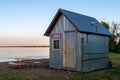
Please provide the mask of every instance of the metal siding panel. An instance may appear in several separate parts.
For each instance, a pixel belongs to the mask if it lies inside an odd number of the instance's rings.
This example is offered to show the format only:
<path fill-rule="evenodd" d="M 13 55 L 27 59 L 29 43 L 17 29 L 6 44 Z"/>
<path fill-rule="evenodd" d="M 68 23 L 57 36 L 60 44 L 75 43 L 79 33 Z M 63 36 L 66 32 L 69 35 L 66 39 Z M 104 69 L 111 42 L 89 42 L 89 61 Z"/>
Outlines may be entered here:
<path fill-rule="evenodd" d="M 63 33 L 65 31 L 71 31 L 75 30 L 74 26 L 68 21 L 66 17 L 62 15 L 59 19 L 57 23 L 56 22 L 55 26 L 51 32 L 52 34 L 57 33 Z"/>
<path fill-rule="evenodd" d="M 58 33 L 62 32 L 61 31 L 61 18 L 59 18 L 58 27 Z"/>
<path fill-rule="evenodd" d="M 109 37 L 106 37 L 106 53 L 109 53 Z"/>
<path fill-rule="evenodd" d="M 49 55 L 50 59 L 49 57 L 49 66 L 52 67 L 52 51 L 51 47 L 52 49 L 52 44 L 51 44 L 50 45 L 50 48 L 49 53 L 50 51 Z M 50 44 L 51 43 L 51 37 L 50 38 Z"/>
<path fill-rule="evenodd" d="M 101 53 L 97 54 L 98 53 L 93 54 L 89 53 L 88 54 L 84 54 L 84 59 L 82 60 L 86 60 L 99 58 L 108 57 L 108 54 L 104 53 L 106 54 Z"/>
<path fill-rule="evenodd" d="M 108 51 L 108 43 L 106 39 L 108 38 L 106 37 L 105 37 L 94 35 L 96 36 L 92 35 L 89 34 L 88 38 L 88 42 L 85 46 L 85 53 L 96 53 L 94 52 L 100 53 L 104 53 Z"/>
<path fill-rule="evenodd" d="M 60 49 L 59 60 L 59 68 L 63 68 L 63 37 L 61 39 L 60 48 L 61 50 Z"/>
<path fill-rule="evenodd" d="M 93 65 L 89 62 L 91 61 L 83 61 L 83 71 L 82 69 L 83 72 L 90 71 L 91 71 L 91 66 Z"/>
<path fill-rule="evenodd" d="M 69 27 L 68 26 L 68 21 L 65 17 L 66 25 L 66 30 L 69 30 L 71 28 Z"/>
<path fill-rule="evenodd" d="M 84 59 L 83 64 L 83 71 L 90 71 L 103 68 L 106 68 L 108 64 L 108 51 L 107 53 L 108 49 L 108 37 L 104 36 L 96 35 L 89 34 L 88 39 L 89 40 L 87 44 L 86 44 L 84 48 L 85 48 L 84 51 L 85 49 L 84 53 L 85 51 L 83 58 Z"/>
<path fill-rule="evenodd" d="M 63 29 L 62 27 L 62 32 L 64 32 L 65 28 L 65 17 L 62 15 L 61 17 L 62 23 L 61 22 Z"/>
<path fill-rule="evenodd" d="M 52 44 L 50 44 L 50 59 L 49 63 L 51 68 L 53 67 L 54 69 L 54 57 L 53 53 L 54 53 L 52 49 Z M 52 43 L 52 40 L 50 36 L 50 43 Z"/>
<path fill-rule="evenodd" d="M 107 68 L 108 66 L 108 58 L 102 58 L 104 59 L 91 60 L 87 61 L 83 61 L 83 67 L 84 65 L 83 69 L 83 72 L 91 71 L 99 69 Z"/>
<path fill-rule="evenodd" d="M 77 45 L 76 49 L 77 47 L 76 51 L 77 49 L 76 56 L 76 69 L 77 71 L 81 71 L 81 33 L 77 32 L 77 44 L 76 47 Z"/>
<path fill-rule="evenodd" d="M 59 51 L 58 50 L 54 50 L 54 57 L 55 67 L 58 68 L 59 68 Z"/>
<path fill-rule="evenodd" d="M 95 63 L 95 67 L 92 69 L 96 69 L 107 68 L 108 66 L 108 58 L 105 58 L 101 59 L 95 60 L 96 62 Z"/>

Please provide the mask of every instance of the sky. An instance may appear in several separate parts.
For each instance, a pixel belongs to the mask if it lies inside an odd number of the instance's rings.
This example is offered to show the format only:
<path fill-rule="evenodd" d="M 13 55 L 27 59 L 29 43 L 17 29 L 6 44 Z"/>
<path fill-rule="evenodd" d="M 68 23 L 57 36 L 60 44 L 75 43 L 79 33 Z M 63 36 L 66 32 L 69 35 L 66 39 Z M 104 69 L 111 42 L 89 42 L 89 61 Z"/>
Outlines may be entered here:
<path fill-rule="evenodd" d="M 100 21 L 102 20 L 108 22 L 113 22 L 111 21 L 120 22 L 120 9 L 119 11 L 120 5 L 120 0 L 0 0 L 0 46 L 18 45 L 49 45 L 49 37 L 45 37 L 44 34 L 49 25 L 56 13 L 59 8 L 65 9 L 71 11 L 89 16 L 94 17 Z"/>

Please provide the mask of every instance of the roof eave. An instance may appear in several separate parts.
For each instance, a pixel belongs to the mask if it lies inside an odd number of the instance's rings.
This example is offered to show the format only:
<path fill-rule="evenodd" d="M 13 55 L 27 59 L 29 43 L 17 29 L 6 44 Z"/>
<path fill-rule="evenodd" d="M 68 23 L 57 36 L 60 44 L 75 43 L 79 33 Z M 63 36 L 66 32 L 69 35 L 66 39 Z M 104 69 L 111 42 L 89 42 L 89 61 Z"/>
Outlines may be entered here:
<path fill-rule="evenodd" d="M 85 33 L 98 35 L 110 36 L 113 36 L 110 34 L 104 34 L 92 32 L 80 31 L 80 33 Z"/>

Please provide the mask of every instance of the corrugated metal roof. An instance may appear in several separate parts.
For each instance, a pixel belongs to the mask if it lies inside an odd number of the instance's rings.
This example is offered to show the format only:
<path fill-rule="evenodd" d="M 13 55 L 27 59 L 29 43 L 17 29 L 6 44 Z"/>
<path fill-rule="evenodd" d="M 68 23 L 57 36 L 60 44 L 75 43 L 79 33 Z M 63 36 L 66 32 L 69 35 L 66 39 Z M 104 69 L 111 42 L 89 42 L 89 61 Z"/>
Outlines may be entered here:
<path fill-rule="evenodd" d="M 49 27 L 45 33 L 45 35 L 47 35 L 48 36 L 53 28 L 55 23 L 56 23 L 61 14 L 62 13 L 74 26 L 77 30 L 78 31 L 82 32 L 91 33 L 105 35 L 111 35 L 111 34 L 99 21 L 98 22 L 95 18 L 87 16 L 73 12 L 62 9 L 59 9 L 56 15 L 53 20 L 49 26 Z"/>

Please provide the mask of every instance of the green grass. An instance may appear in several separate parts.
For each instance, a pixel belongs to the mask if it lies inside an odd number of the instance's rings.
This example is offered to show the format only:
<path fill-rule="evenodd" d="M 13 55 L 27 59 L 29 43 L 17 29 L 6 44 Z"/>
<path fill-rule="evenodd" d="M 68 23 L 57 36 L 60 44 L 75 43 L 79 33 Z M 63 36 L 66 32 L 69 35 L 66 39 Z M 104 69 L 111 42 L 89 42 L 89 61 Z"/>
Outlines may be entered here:
<path fill-rule="evenodd" d="M 120 52 L 119 54 L 117 53 L 118 54 L 114 53 L 110 53 L 109 57 L 111 61 L 112 60 L 120 60 Z"/>
<path fill-rule="evenodd" d="M 85 74 L 82 74 L 82 75 L 80 74 L 79 75 L 75 75 L 70 77 L 70 80 L 120 80 L 120 67 L 119 68 L 116 68 L 112 70 L 106 70 L 106 71 L 103 71 L 103 72 L 101 71 L 101 72 L 90 72 L 90 73 L 85 73 Z M 81 76 L 80 75 L 81 75 Z"/>
<path fill-rule="evenodd" d="M 51 76 L 43 76 L 42 74 L 42 76 L 38 74 L 25 73 L 17 72 L 5 71 L 5 72 L 2 70 L 0 70 L 2 73 L 0 73 L 0 80 L 120 80 L 120 54 L 110 53 L 109 58 L 110 56 L 110 60 L 114 63 L 112 64 L 115 64 L 115 68 L 113 69 L 109 69 L 98 71 L 86 73 L 83 74 L 79 72 L 77 72 L 74 74 L 70 76 L 63 77 L 59 77 L 53 76 L 55 77 Z"/>
<path fill-rule="evenodd" d="M 0 75 L 0 80 L 119 80 L 120 78 L 120 67 L 112 70 L 111 70 L 100 72 L 92 72 L 83 74 L 79 73 L 76 74 L 68 77 L 63 77 L 59 78 L 53 77 L 42 76 L 38 74 L 39 75 L 36 74 L 35 76 L 34 74 L 30 75 L 22 73 L 22 74 L 18 72 L 16 73 L 10 73 L 12 72 L 5 73 Z"/>
<path fill-rule="evenodd" d="M 8 73 L 0 74 L 0 80 L 64 80 L 64 78 L 58 78 L 54 77 L 42 76 L 38 74 L 33 74 L 31 75 L 23 73 L 18 73 L 20 72 L 15 73 L 11 72 L 6 72 Z"/>

